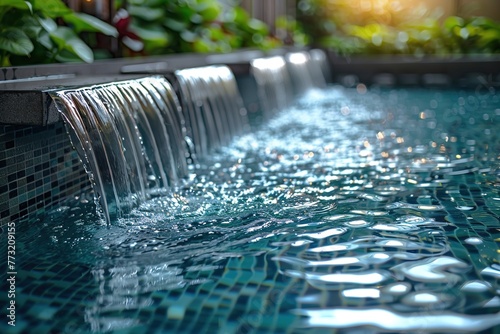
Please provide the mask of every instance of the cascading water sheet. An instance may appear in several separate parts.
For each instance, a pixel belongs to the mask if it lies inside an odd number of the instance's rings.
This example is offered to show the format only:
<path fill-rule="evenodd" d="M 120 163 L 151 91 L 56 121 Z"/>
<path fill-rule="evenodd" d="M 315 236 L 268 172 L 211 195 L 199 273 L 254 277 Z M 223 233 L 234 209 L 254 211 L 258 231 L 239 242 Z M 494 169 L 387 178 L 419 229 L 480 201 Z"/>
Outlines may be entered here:
<path fill-rule="evenodd" d="M 234 136 L 242 133 L 248 126 L 247 112 L 244 106 L 233 74 L 227 66 L 208 66 L 206 67 L 194 68 L 179 70 L 175 72 L 179 87 L 182 105 L 186 119 L 188 135 L 193 142 L 191 154 L 201 156 L 207 154 L 210 149 L 226 145 Z"/>
<path fill-rule="evenodd" d="M 324 59 L 319 58 L 317 54 L 313 60 L 309 52 L 293 52 L 286 55 L 288 73 L 290 73 L 290 79 L 293 83 L 294 91 L 296 95 L 302 95 L 309 91 L 312 87 L 321 88 L 325 88 L 326 86 L 325 76 L 323 74 L 322 64 Z"/>
<path fill-rule="evenodd" d="M 184 120 L 177 97 L 171 85 L 163 77 L 153 77 L 82 88 L 61 90 L 53 93 L 54 100 L 66 124 L 73 144 L 78 151 L 91 180 L 99 207 L 106 223 L 121 217 L 149 197 L 153 191 L 160 191 L 166 187 L 175 183 L 187 174 L 185 134 Z"/>
<path fill-rule="evenodd" d="M 280 56 L 273 56 L 275 57 L 259 58 L 251 61 L 250 66 L 251 64 L 250 70 L 257 84 L 258 89 L 257 93 L 259 97 L 261 112 L 268 118 L 275 113 L 280 110 L 291 104 L 293 97 L 292 87 L 289 74 L 286 66 L 286 62 L 284 58 Z"/>
<path fill-rule="evenodd" d="M 109 223 L 143 202 L 153 193 L 161 192 L 187 175 L 187 165 L 196 161 L 196 156 L 207 154 L 210 149 L 228 144 L 230 139 L 248 127 L 247 115 L 233 74 L 227 66 L 210 66 L 201 68 L 180 70 L 176 72 L 182 100 L 183 109 L 170 83 L 161 77 L 153 77 L 53 92 L 53 97 L 69 131 L 70 136 L 90 177 L 96 196 L 96 201 L 105 221 Z"/>

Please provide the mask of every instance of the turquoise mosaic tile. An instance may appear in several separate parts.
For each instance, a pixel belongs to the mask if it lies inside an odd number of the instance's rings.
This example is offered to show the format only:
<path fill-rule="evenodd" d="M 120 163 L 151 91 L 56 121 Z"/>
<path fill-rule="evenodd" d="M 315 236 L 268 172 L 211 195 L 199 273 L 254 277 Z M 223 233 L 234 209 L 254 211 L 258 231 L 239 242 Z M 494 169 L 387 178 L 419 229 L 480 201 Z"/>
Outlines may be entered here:
<path fill-rule="evenodd" d="M 0 226 L 6 225 L 9 221 L 20 220 L 42 214 L 46 210 L 66 199 L 90 190 L 90 183 L 78 157 L 71 145 L 62 122 L 44 127 L 0 125 Z"/>

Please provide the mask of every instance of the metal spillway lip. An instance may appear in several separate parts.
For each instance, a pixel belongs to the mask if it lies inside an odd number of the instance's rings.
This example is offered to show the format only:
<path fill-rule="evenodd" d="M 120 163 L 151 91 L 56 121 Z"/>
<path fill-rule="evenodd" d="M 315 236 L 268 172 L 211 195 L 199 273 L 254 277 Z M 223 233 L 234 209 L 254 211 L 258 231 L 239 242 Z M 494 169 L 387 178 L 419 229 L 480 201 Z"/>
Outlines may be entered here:
<path fill-rule="evenodd" d="M 145 74 L 139 75 L 119 75 L 97 76 L 77 76 L 73 74 L 44 76 L 12 80 L 0 81 L 0 124 L 43 126 L 60 121 L 60 116 L 50 95 L 51 92 L 66 89 L 81 88 L 96 85 L 144 78 Z"/>

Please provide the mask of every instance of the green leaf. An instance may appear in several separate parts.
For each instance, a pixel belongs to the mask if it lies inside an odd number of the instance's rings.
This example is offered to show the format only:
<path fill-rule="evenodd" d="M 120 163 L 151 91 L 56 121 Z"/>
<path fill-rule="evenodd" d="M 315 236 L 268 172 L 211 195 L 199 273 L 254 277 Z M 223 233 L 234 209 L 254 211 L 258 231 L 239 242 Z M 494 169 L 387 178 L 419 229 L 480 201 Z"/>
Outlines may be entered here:
<path fill-rule="evenodd" d="M 0 7 L 11 7 L 23 10 L 29 10 L 31 13 L 32 11 L 32 6 L 30 2 L 23 0 L 3 0 L 1 1 L 0 2 Z"/>
<path fill-rule="evenodd" d="M 133 5 L 147 7 L 154 7 L 165 4 L 165 2 L 178 2 L 178 0 L 173 1 L 171 0 L 128 0 L 124 2 L 127 2 L 129 6 L 130 5 Z"/>
<path fill-rule="evenodd" d="M 453 16 L 451 16 L 447 18 L 444 23 L 444 27 L 449 30 L 451 30 L 456 26 L 463 27 L 465 23 L 463 19 L 459 17 Z"/>
<path fill-rule="evenodd" d="M 112 26 L 105 22 L 93 16 L 83 13 L 71 13 L 64 16 L 63 18 L 65 22 L 71 24 L 76 32 L 80 32 L 84 31 L 91 32 L 99 32 L 109 36 L 118 37 L 118 33 L 116 29 Z"/>
<path fill-rule="evenodd" d="M 489 43 L 494 42 L 500 43 L 500 31 L 496 31 L 492 29 L 485 31 L 481 34 L 478 44 L 483 47 L 486 47 Z"/>
<path fill-rule="evenodd" d="M 177 19 L 179 19 L 183 21 L 189 22 L 191 19 L 196 13 L 193 8 L 190 7 L 185 5 L 181 5 L 169 4 L 168 6 L 168 10 L 175 15 Z"/>
<path fill-rule="evenodd" d="M 219 4 L 215 1 L 206 1 L 206 2 L 198 4 L 197 9 L 198 13 L 203 17 L 203 21 L 206 22 L 211 22 L 217 19 L 219 16 L 221 12 L 221 8 Z"/>
<path fill-rule="evenodd" d="M 247 12 L 242 8 L 238 7 L 234 7 L 233 12 L 234 10 L 234 15 L 233 19 L 235 23 L 240 24 L 247 24 L 247 23 L 250 19 L 250 18 Z"/>
<path fill-rule="evenodd" d="M 39 23 L 35 17 L 30 15 L 31 16 L 26 16 L 22 17 L 20 21 L 22 24 L 20 27 L 26 34 L 30 39 L 35 40 L 37 39 L 39 35 L 42 30 L 42 28 Z"/>
<path fill-rule="evenodd" d="M 155 21 L 165 16 L 164 12 L 163 10 L 159 8 L 155 8 L 139 6 L 129 6 L 128 9 L 130 15 L 144 20 L 147 21 Z"/>
<path fill-rule="evenodd" d="M 203 17 L 199 14 L 196 13 L 194 14 L 190 17 L 190 21 L 195 24 L 198 25 L 202 23 L 203 23 Z"/>
<path fill-rule="evenodd" d="M 174 31 L 181 32 L 187 29 L 188 26 L 185 22 L 176 20 L 171 18 L 167 18 L 163 21 L 163 25 L 169 29 L 170 29 Z"/>
<path fill-rule="evenodd" d="M 56 22 L 52 19 L 51 18 L 47 18 L 37 17 L 37 19 L 40 24 L 43 28 L 45 30 L 50 33 L 55 31 L 57 28 L 58 27 Z"/>
<path fill-rule="evenodd" d="M 61 0 L 34 0 L 34 6 L 35 10 L 41 11 L 45 16 L 52 18 L 56 18 L 61 17 L 72 12 Z"/>
<path fill-rule="evenodd" d="M 153 45 L 159 47 L 163 47 L 169 45 L 169 37 L 166 31 L 162 27 L 158 25 L 144 26 L 139 26 L 131 23 L 130 27 L 130 31 L 135 33 L 145 42 Z"/>
<path fill-rule="evenodd" d="M 60 53 L 55 56 L 55 59 L 59 62 L 67 63 L 68 62 L 77 62 L 82 59 L 77 56 L 71 52 L 67 50 L 62 50 Z"/>
<path fill-rule="evenodd" d="M 194 51 L 198 53 L 204 53 L 213 52 L 215 48 L 213 43 L 210 41 L 205 39 L 201 39 L 201 38 L 194 41 L 192 46 Z"/>
<path fill-rule="evenodd" d="M 46 31 L 42 31 L 38 37 L 37 40 L 37 42 L 47 49 L 50 50 L 54 48 L 54 44 L 51 39 L 49 33 Z"/>
<path fill-rule="evenodd" d="M 254 32 L 259 33 L 264 35 L 268 33 L 268 28 L 266 24 L 264 22 L 257 19 L 250 19 L 248 22 L 248 27 Z"/>
<path fill-rule="evenodd" d="M 92 50 L 68 27 L 58 27 L 55 31 L 50 33 L 50 37 L 56 44 L 60 50 L 66 50 L 72 53 L 77 56 L 82 60 L 88 63 L 92 63 L 94 59 Z"/>
<path fill-rule="evenodd" d="M 195 33 L 189 30 L 185 30 L 180 33 L 180 36 L 184 41 L 189 42 L 194 42 L 198 37 L 199 36 Z"/>
<path fill-rule="evenodd" d="M 22 30 L 17 28 L 9 27 L 10 28 L 3 29 L 0 33 L 0 49 L 4 50 L 10 53 L 18 55 L 28 55 L 32 52 L 34 48 L 33 44 L 29 38 Z"/>

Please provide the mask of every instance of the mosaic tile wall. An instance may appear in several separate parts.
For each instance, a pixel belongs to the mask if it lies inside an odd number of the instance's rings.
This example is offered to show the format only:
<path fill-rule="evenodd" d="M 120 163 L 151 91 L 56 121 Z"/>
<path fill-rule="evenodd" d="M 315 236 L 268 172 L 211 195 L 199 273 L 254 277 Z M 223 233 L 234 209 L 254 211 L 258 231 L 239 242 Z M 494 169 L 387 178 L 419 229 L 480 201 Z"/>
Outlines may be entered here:
<path fill-rule="evenodd" d="M 90 183 L 76 152 L 72 148 L 63 123 L 58 123 L 43 127 L 0 125 L 0 226 L 6 225 L 10 221 L 26 219 L 43 213 L 69 196 L 74 196 L 90 189 Z"/>

